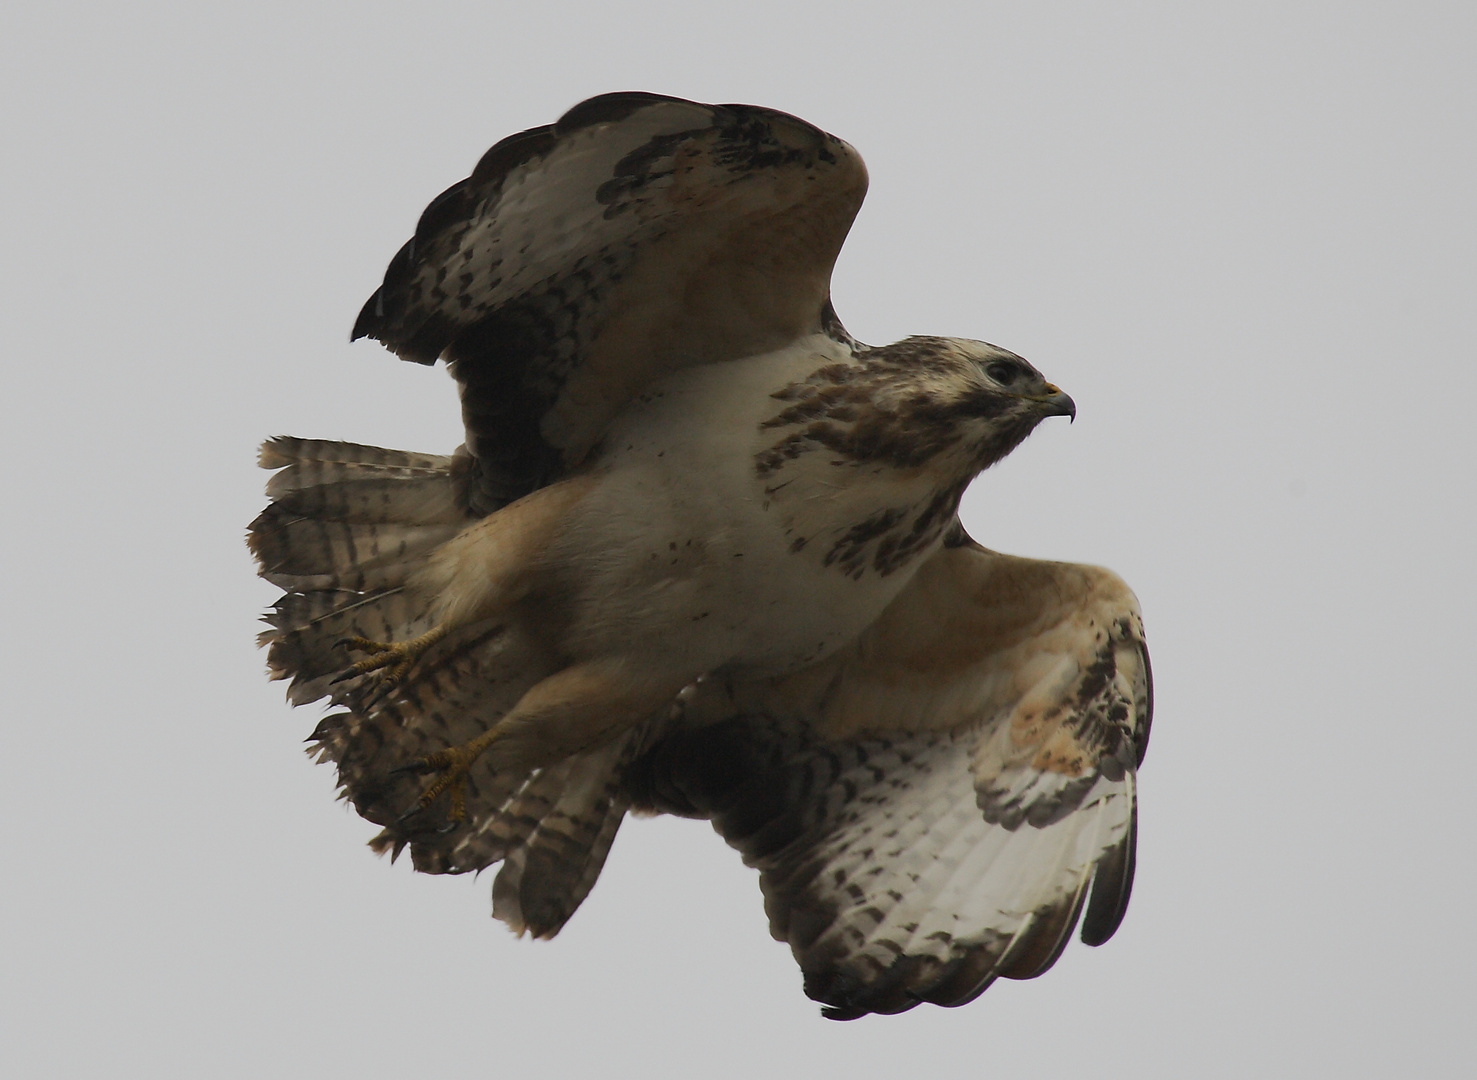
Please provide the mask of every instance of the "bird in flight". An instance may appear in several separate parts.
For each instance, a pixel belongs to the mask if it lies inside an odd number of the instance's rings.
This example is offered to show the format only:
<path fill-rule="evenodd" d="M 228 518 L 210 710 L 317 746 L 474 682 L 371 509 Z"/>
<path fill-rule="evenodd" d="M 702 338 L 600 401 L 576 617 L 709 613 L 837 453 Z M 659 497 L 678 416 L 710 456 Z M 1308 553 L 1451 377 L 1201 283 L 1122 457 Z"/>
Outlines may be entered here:
<path fill-rule="evenodd" d="M 1075 417 L 1074 401 L 1020 356 L 981 341 L 921 336 L 874 348 L 849 336 L 830 303 L 831 270 L 868 186 L 862 159 L 848 144 L 784 112 L 620 92 L 585 100 L 554 124 L 507 137 L 427 207 L 352 330 L 419 364 L 443 360 L 459 387 L 465 442 L 449 457 L 281 436 L 261 448 L 271 501 L 248 533 L 262 576 L 285 591 L 266 618 L 270 668 L 296 704 L 328 698 L 334 707 L 310 736 L 311 752 L 336 764 L 344 797 L 382 830 L 370 844 L 433 874 L 476 871 L 498 862 L 492 913 L 518 932 L 552 938 L 589 893 L 627 811 L 703 817 L 758 871 L 773 936 L 790 944 L 809 994 L 835 1019 L 971 1001 L 996 978 L 1032 978 L 1051 966 L 1080 921 L 1086 943 L 1106 942 L 1124 917 L 1134 870 L 1137 776 L 1152 716 L 1149 663 L 1137 601 L 1119 577 L 1099 568 L 1002 555 L 973 542 L 956 516 L 965 487 L 1050 417 Z"/>

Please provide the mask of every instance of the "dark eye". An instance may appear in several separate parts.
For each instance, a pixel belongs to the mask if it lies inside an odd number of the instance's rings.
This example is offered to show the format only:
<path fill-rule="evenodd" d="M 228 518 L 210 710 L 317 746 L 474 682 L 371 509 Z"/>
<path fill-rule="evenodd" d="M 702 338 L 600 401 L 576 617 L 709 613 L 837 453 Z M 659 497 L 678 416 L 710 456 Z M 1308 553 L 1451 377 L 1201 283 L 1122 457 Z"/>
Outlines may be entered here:
<path fill-rule="evenodd" d="M 987 365 L 985 369 L 990 378 L 1003 385 L 1007 385 L 1016 379 L 1020 374 L 1020 370 L 1016 365 L 1003 361 L 996 361 Z"/>

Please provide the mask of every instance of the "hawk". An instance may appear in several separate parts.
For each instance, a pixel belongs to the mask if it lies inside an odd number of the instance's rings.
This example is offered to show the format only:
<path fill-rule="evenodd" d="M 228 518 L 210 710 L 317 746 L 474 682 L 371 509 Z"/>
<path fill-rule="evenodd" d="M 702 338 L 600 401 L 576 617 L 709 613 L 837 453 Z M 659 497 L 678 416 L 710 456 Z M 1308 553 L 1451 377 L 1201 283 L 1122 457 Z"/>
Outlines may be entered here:
<path fill-rule="evenodd" d="M 780 111 L 625 92 L 588 99 L 555 122 L 505 139 L 427 208 L 353 328 L 411 362 L 444 361 L 459 387 L 466 442 L 449 457 L 283 437 L 262 446 L 271 503 L 249 528 L 261 575 L 285 591 L 267 617 L 270 670 L 297 704 L 328 698 L 335 707 L 310 736 L 311 752 L 336 764 L 344 797 L 383 831 L 370 843 L 431 873 L 463 873 L 499 863 L 492 913 L 520 933 L 552 938 L 589 893 L 627 811 L 704 817 L 758 871 L 773 935 L 793 948 L 808 993 L 834 1019 L 971 1001 L 997 977 L 1032 978 L 1051 966 L 1080 920 L 1087 944 L 1108 940 L 1124 915 L 1134 870 L 1135 778 L 1150 733 L 1150 671 L 1138 605 L 1123 581 L 1104 569 L 1006 556 L 974 543 L 956 517 L 964 488 L 1050 416 L 1075 416 L 1075 403 L 1020 356 L 984 342 L 930 336 L 870 348 L 845 332 L 830 302 L 830 272 L 868 185 L 863 161 L 847 143 Z"/>

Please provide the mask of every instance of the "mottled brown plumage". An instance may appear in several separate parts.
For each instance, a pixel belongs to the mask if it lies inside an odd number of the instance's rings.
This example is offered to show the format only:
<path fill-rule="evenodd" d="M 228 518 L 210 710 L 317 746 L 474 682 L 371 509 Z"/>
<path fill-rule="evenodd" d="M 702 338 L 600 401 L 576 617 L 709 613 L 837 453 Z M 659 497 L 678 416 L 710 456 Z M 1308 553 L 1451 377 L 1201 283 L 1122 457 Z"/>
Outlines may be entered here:
<path fill-rule="evenodd" d="M 507 139 L 429 207 L 354 327 L 412 361 L 446 360 L 461 389 L 466 445 L 447 458 L 283 437 L 262 448 L 272 502 L 250 529 L 262 574 L 286 591 L 268 618 L 269 665 L 296 704 L 328 697 L 336 708 L 312 733 L 314 753 L 336 763 L 346 798 L 383 830 L 372 845 L 436 874 L 502 865 L 494 885 L 494 914 L 522 933 L 555 935 L 593 887 L 622 817 L 631 807 L 706 817 L 759 870 L 774 933 L 793 947 L 810 993 L 836 1018 L 970 1000 L 995 977 L 1030 978 L 1050 966 L 1086 907 L 1085 940 L 1106 941 L 1125 911 L 1133 869 L 1134 777 L 1149 731 L 1149 672 L 1133 594 L 1105 570 L 1003 557 L 969 542 L 955 516 L 964 487 L 1050 416 L 1074 414 L 1074 403 L 1019 356 L 982 342 L 924 336 L 873 349 L 849 337 L 829 303 L 830 270 L 867 186 L 865 168 L 847 144 L 781 112 L 631 94 L 591 99 L 553 125 Z"/>

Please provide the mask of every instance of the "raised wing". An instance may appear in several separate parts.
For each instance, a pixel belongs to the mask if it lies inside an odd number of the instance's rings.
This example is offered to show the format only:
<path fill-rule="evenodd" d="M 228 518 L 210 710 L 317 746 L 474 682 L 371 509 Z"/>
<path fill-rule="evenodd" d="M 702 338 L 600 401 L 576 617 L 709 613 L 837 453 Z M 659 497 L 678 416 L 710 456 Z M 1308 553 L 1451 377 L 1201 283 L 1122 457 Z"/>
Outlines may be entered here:
<path fill-rule="evenodd" d="M 773 935 L 789 943 L 804 972 L 806 992 L 837 1019 L 902 1011 L 925 1001 L 953 1007 L 974 999 L 997 977 L 1032 978 L 1052 966 L 1086 908 L 1081 938 L 1094 946 L 1113 935 L 1126 910 L 1134 869 L 1136 771 L 1147 744 L 1151 711 L 1150 671 L 1137 604 L 1124 583 L 1103 569 L 1001 556 L 966 542 L 937 554 L 874 627 L 843 654 L 765 688 L 705 684 L 686 702 L 691 723 L 673 730 L 636 763 L 629 781 L 635 805 L 705 818 L 759 870 Z"/>
<path fill-rule="evenodd" d="M 509 137 L 489 150 L 471 175 L 432 201 L 357 320 L 352 337 L 374 337 L 404 358 L 428 364 L 443 356 L 460 384 L 468 446 L 478 467 L 470 503 L 484 514 L 536 488 L 581 461 L 622 406 L 651 381 L 683 366 L 763 353 L 820 330 L 844 336 L 829 305 L 830 271 L 867 188 L 863 161 L 848 144 L 790 115 L 749 105 L 712 106 L 641 92 L 590 98 L 550 125 Z"/>

